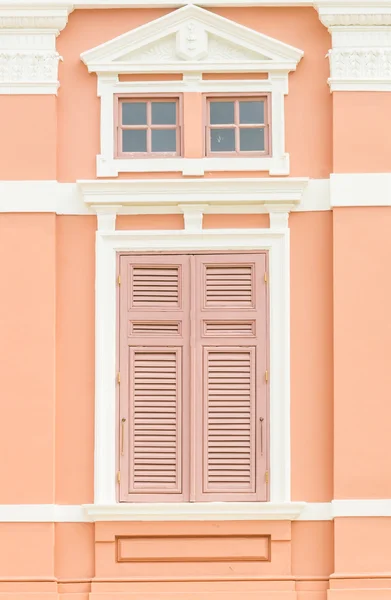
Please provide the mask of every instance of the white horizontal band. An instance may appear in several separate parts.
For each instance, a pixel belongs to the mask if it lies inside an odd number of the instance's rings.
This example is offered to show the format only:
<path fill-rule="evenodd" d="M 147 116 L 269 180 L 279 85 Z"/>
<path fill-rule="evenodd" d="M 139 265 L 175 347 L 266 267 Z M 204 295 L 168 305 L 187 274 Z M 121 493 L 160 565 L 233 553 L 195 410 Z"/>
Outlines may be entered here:
<path fill-rule="evenodd" d="M 391 206 L 391 173 L 360 173 L 356 174 L 331 174 L 330 179 L 310 179 L 299 204 L 293 208 L 293 212 L 323 211 L 338 207 L 371 206 Z M 76 183 L 63 183 L 46 180 L 39 181 L 0 181 L 0 213 L 49 212 L 58 214 L 77 215 L 96 214 L 85 202 Z M 216 205 L 205 206 L 205 214 L 221 214 L 232 213 L 252 214 L 265 211 L 264 206 L 255 202 L 243 206 L 243 195 L 246 191 L 240 178 L 231 178 L 231 187 L 236 184 L 241 187 L 236 196 L 230 192 L 230 207 L 221 201 Z M 182 212 L 179 206 L 148 206 L 139 190 L 141 205 L 121 207 L 120 214 L 170 214 Z M 205 192 L 201 192 L 200 201 L 205 202 Z M 183 189 L 182 201 L 186 203 L 186 193 Z M 169 192 L 169 184 L 167 179 L 164 187 Z M 99 180 L 94 181 L 99 185 Z"/>
<path fill-rule="evenodd" d="M 391 206 L 391 173 L 359 173 L 355 174 L 332 174 L 330 178 L 330 201 L 331 207 L 376 206 Z"/>
<path fill-rule="evenodd" d="M 54 181 L 0 181 L 0 213 L 21 213 L 50 212 L 58 214 L 79 215 L 96 214 L 84 201 L 76 183 L 61 183 Z M 243 206 L 243 196 L 246 192 L 244 182 L 233 177 L 228 188 L 230 201 L 229 206 L 220 201 L 218 205 L 210 205 L 205 208 L 205 213 L 223 214 L 230 213 L 252 214 L 266 211 L 261 204 L 253 203 Z M 294 208 L 295 211 L 322 211 L 330 209 L 330 183 L 328 179 L 313 179 L 309 181 L 299 205 Z M 170 214 L 182 212 L 178 204 L 173 206 L 147 206 L 143 194 L 139 192 L 140 202 L 139 206 L 123 207 L 119 212 L 123 214 Z M 179 202 L 186 202 L 186 193 L 184 189 Z M 237 184 L 237 194 L 232 195 L 232 187 Z M 164 188 L 169 192 L 169 181 L 165 180 Z M 205 192 L 201 192 L 200 199 L 205 202 Z M 213 187 L 215 180 L 210 179 L 208 180 Z M 194 191 L 192 191 L 192 199 L 194 202 Z M 100 180 L 96 180 L 97 185 Z"/>
<path fill-rule="evenodd" d="M 278 504 L 272 503 L 223 503 L 141 504 L 89 505 L 58 505 L 54 504 L 0 505 L 0 522 L 73 522 L 114 521 L 166 521 L 197 520 L 201 521 L 250 520 L 288 520 L 311 521 L 329 521 L 336 518 L 347 517 L 363 518 L 368 517 L 391 517 L 391 499 L 375 499 L 367 500 L 351 499 L 320 503 L 291 502 Z"/>

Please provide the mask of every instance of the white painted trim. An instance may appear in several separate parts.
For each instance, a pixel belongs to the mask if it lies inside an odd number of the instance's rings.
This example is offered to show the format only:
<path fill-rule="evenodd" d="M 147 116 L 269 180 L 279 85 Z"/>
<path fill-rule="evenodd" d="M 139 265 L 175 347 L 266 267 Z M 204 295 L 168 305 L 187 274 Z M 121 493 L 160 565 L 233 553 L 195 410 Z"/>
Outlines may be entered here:
<path fill-rule="evenodd" d="M 331 92 L 344 91 L 366 91 L 387 92 L 391 91 L 391 78 L 390 74 L 391 64 L 391 3 L 387 0 L 317 0 L 315 4 L 321 21 L 330 31 L 332 38 L 332 48 L 328 54 L 330 62 L 330 74 L 329 83 Z"/>
<path fill-rule="evenodd" d="M 270 73 L 267 80 L 202 80 L 201 73 L 184 76 L 183 81 L 129 82 L 119 82 L 117 74 L 98 74 L 98 94 L 101 99 L 101 152 L 97 157 L 97 177 L 114 177 L 123 172 L 179 172 L 187 176 L 202 176 L 206 171 L 221 172 L 249 171 L 268 172 L 273 176 L 288 175 L 290 170 L 289 156 L 285 151 L 285 137 L 284 98 L 288 91 L 288 71 L 276 74 Z M 190 91 L 204 93 L 231 93 L 246 92 L 271 93 L 272 110 L 271 117 L 272 155 L 268 157 L 246 158 L 239 157 L 221 158 L 217 157 L 189 158 L 180 158 L 119 159 L 114 157 L 114 104 L 115 94 L 123 94 L 142 93 L 146 94 L 161 93 L 181 93 Z M 221 64 L 213 66 L 215 71 L 222 71 Z M 246 67 L 251 70 L 260 68 L 253 65 Z M 232 71 L 232 63 L 228 63 L 227 69 Z M 240 70 L 235 64 L 235 71 Z M 159 71 L 155 65 L 154 71 Z"/>
<path fill-rule="evenodd" d="M 59 84 L 58 80 L 53 82 L 20 82 L 22 83 L 14 82 L 0 82 L 0 95 L 19 95 L 23 94 L 34 95 L 57 95 Z"/>
<path fill-rule="evenodd" d="M 78 184 L 86 204 L 90 206 L 107 205 L 111 204 L 138 207 L 153 207 L 174 206 L 199 203 L 206 205 L 232 204 L 236 206 L 252 205 L 287 206 L 291 209 L 298 205 L 309 182 L 308 178 L 179 178 L 174 179 L 79 180 Z"/>
<path fill-rule="evenodd" d="M 215 180 L 207 179 L 214 186 L 205 191 L 205 184 L 200 184 L 198 195 L 190 180 L 178 180 L 184 182 L 183 188 L 177 192 L 175 202 L 162 205 L 150 205 L 144 201 L 146 197 L 142 188 L 138 189 L 139 204 L 122 206 L 118 212 L 122 214 L 147 214 L 182 213 L 184 204 L 201 201 L 204 214 L 254 214 L 265 211 L 264 202 L 268 195 L 264 187 L 264 194 L 256 185 L 248 187 L 247 180 L 231 178 L 225 189 L 220 189 L 214 184 Z M 62 183 L 54 181 L 0 181 L 0 213 L 23 213 L 50 212 L 58 214 L 81 215 L 95 214 L 95 211 L 86 204 L 76 183 Z M 289 183 L 292 179 L 284 179 L 287 183 L 285 190 L 279 188 L 284 200 L 301 200 L 292 207 L 292 211 L 299 212 L 330 210 L 330 183 L 328 179 L 310 179 L 305 187 L 303 178 L 303 191 L 301 196 L 300 187 L 289 190 Z M 215 200 L 205 205 L 205 193 L 208 193 L 208 203 L 210 198 Z M 150 190 L 147 183 L 145 190 Z M 254 196 L 250 195 L 252 189 Z M 366 198 L 372 199 L 371 195 Z"/>
<path fill-rule="evenodd" d="M 331 14 L 343 14 L 347 12 L 358 15 L 367 11 L 373 16 L 387 12 L 391 13 L 390 0 L 197 0 L 197 5 L 203 7 L 238 7 L 242 8 L 251 7 L 320 7 Z M 61 0 L 1 0 L 0 5 L 0 11 L 11 9 L 16 10 L 29 8 L 37 10 L 54 9 L 63 9 L 69 12 L 76 9 L 115 8 L 177 8 L 194 4 L 194 0 L 77 0 L 72 2 Z"/>
<path fill-rule="evenodd" d="M 88 505 L 84 507 L 88 518 L 94 521 L 204 521 L 252 520 L 294 520 L 298 518 L 304 507 L 305 503 L 294 502 L 280 503 L 263 503 L 259 502 L 243 503 L 217 503 L 171 503 L 119 504 L 106 506 L 94 505 Z"/>
<path fill-rule="evenodd" d="M 80 8 L 84 9 L 93 8 L 176 8 L 192 4 L 194 0 L 113 0 L 82 0 L 73 3 L 74 8 Z M 197 0 L 197 5 L 204 7 L 238 7 L 242 8 L 249 7 L 282 7 L 305 6 L 313 6 L 314 2 L 310 0 Z"/>
<path fill-rule="evenodd" d="M 121 251 L 149 251 L 228 250 L 252 250 L 263 249 L 269 251 L 270 301 L 270 449 L 270 495 L 272 503 L 290 502 L 290 380 L 289 297 L 290 291 L 289 228 L 280 229 L 230 230 L 176 231 L 118 231 L 114 233 L 96 232 L 96 356 L 95 369 L 96 375 L 95 398 L 95 489 L 94 502 L 98 505 L 114 505 L 116 501 L 115 404 L 116 310 L 116 252 Z"/>
<path fill-rule="evenodd" d="M 332 514 L 334 518 L 337 517 L 391 517 L 391 499 L 381 499 L 361 500 L 357 499 L 353 500 L 338 500 L 334 499 L 332 502 Z"/>
<path fill-rule="evenodd" d="M 72 523 L 106 521 L 162 521 L 197 520 L 201 521 L 214 520 L 274 520 L 323 521 L 331 521 L 337 518 L 356 518 L 391 517 L 391 499 L 348 499 L 321 503 L 307 502 L 266 503 L 188 503 L 144 504 L 76 505 L 39 504 L 21 505 L 0 505 L 0 523 L 11 522 L 67 522 Z"/>
<path fill-rule="evenodd" d="M 364 81 L 359 79 L 341 80 L 335 80 L 331 78 L 327 81 L 329 82 L 331 92 L 345 91 L 358 92 L 391 92 L 391 77 L 389 81 L 376 80 L 374 79 L 372 80 Z"/>
<path fill-rule="evenodd" d="M 330 201 L 331 207 L 378 206 L 391 206 L 391 173 L 359 173 L 355 174 L 332 174 L 330 178 Z"/>
<path fill-rule="evenodd" d="M 58 84 L 58 65 L 61 58 L 56 51 L 56 37 L 65 26 L 72 6 L 67 3 L 48 3 L 44 6 L 30 2 L 22 4 L 16 0 L 12 2 L 0 2 L 0 28 L 1 72 L 0 95 L 11 94 L 57 94 Z"/>
<path fill-rule="evenodd" d="M 285 154 L 280 156 L 249 158 L 234 157 L 230 158 L 217 158 L 207 157 L 198 159 L 194 158 L 181 158 L 119 159 L 108 157 L 102 154 L 97 156 L 97 177 L 104 177 L 117 176 L 121 173 L 180 173 L 185 176 L 202 176 L 207 172 L 239 172 L 243 171 L 254 172 L 266 172 L 276 176 L 289 174 L 289 155 Z"/>
<path fill-rule="evenodd" d="M 86 514 L 83 505 L 67 505 L 45 504 L 0 504 L 0 523 L 5 522 L 23 522 L 27 523 L 32 522 L 84 522 L 92 520 Z"/>

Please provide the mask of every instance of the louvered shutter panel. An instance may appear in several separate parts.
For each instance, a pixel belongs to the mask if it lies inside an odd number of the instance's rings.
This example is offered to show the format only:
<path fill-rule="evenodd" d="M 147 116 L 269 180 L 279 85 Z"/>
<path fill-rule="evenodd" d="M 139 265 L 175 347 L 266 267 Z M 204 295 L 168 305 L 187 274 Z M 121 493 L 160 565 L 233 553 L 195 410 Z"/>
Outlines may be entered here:
<path fill-rule="evenodd" d="M 266 370 L 267 366 L 266 341 L 266 285 L 264 279 L 266 264 L 266 254 L 242 255 L 195 256 L 196 330 L 195 357 L 196 380 L 199 384 L 194 400 L 196 415 L 196 437 L 199 449 L 196 455 L 196 500 L 207 501 L 251 501 L 268 499 L 265 479 L 268 457 L 268 428 Z"/>
<path fill-rule="evenodd" d="M 189 500 L 188 440 L 189 406 L 187 386 L 189 375 L 189 324 L 190 314 L 189 297 L 189 257 L 167 256 L 121 256 L 120 261 L 121 284 L 120 293 L 120 369 L 121 374 L 120 393 L 119 446 L 121 479 L 120 484 L 120 500 L 134 502 L 161 501 Z"/>

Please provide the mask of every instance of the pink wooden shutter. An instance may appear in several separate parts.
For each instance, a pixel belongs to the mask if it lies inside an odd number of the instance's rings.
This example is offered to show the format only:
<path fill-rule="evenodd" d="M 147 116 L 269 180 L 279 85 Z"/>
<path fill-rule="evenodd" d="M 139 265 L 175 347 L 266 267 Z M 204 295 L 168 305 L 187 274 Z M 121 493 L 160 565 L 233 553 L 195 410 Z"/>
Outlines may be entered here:
<path fill-rule="evenodd" d="M 251 501 L 268 499 L 265 479 L 268 457 L 268 427 L 266 371 L 267 366 L 266 297 L 266 287 L 264 276 L 266 265 L 266 254 L 243 255 L 223 255 L 195 256 L 196 327 L 195 356 L 196 379 L 198 385 L 194 400 L 196 415 L 196 500 L 209 501 Z"/>
<path fill-rule="evenodd" d="M 189 297 L 189 257 L 169 256 L 121 256 L 120 261 L 121 286 L 120 291 L 120 371 L 121 375 L 119 417 L 120 501 L 174 501 L 189 500 L 188 452 L 184 446 L 188 439 L 188 394 L 184 389 L 189 377 L 189 322 L 190 314 Z"/>

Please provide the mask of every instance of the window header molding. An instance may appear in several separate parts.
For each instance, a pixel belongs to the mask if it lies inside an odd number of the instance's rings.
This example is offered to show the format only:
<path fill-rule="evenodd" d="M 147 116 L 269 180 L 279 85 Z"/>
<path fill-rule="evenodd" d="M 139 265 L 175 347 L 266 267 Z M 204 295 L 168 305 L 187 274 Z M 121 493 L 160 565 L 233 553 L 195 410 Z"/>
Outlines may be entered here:
<path fill-rule="evenodd" d="M 288 72 L 294 70 L 303 55 L 303 51 L 298 49 L 194 5 L 188 5 L 128 32 L 81 54 L 81 58 L 88 68 L 89 72 L 118 74 L 128 73 L 245 72 Z"/>
<path fill-rule="evenodd" d="M 206 213 L 220 211 L 223 206 L 225 212 L 237 213 L 261 212 L 270 213 L 290 211 L 298 207 L 309 182 L 308 178 L 226 178 L 188 179 L 179 178 L 175 179 L 82 180 L 77 181 L 83 199 L 86 204 L 102 214 L 102 210 L 111 213 L 116 212 L 120 213 L 125 209 L 128 214 L 144 214 L 183 213 L 186 207 L 192 210 L 198 209 Z"/>

